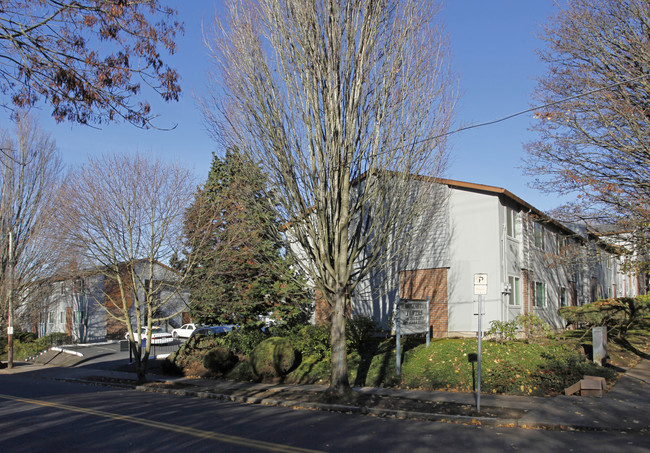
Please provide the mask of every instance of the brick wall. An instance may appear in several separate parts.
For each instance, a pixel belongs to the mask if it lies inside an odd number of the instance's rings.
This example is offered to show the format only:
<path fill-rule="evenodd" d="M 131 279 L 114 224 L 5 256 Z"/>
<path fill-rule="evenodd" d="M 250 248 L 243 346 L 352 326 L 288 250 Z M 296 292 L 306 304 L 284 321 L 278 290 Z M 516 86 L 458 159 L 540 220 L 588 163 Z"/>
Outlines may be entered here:
<path fill-rule="evenodd" d="M 531 272 L 527 270 L 522 270 L 523 288 L 523 314 L 525 315 L 532 312 L 532 297 L 531 299 L 532 291 L 532 285 Z"/>
<path fill-rule="evenodd" d="M 430 298 L 430 323 L 433 337 L 443 337 L 448 335 L 448 301 L 447 272 L 447 268 L 434 268 L 400 272 L 400 297 L 404 299 L 423 299 Z"/>
<path fill-rule="evenodd" d="M 331 307 L 325 299 L 322 294 L 322 292 L 317 290 L 315 293 L 315 324 L 318 325 L 329 323 L 331 319 L 331 315 L 332 311 Z"/>
<path fill-rule="evenodd" d="M 321 291 L 317 290 L 315 292 L 315 309 L 314 307 L 315 324 L 318 325 L 325 324 L 331 322 L 332 308 L 325 298 L 323 296 Z M 346 317 L 349 318 L 351 317 L 351 307 L 347 305 L 346 310 Z"/>
<path fill-rule="evenodd" d="M 105 306 L 108 311 L 116 315 L 119 319 L 123 319 L 122 310 L 122 300 L 118 283 L 111 279 L 106 279 L 105 294 Z M 127 330 L 123 322 L 106 313 L 106 333 L 107 339 L 124 339 Z M 130 309 L 133 303 L 131 290 L 127 288 L 125 290 L 127 307 Z"/>

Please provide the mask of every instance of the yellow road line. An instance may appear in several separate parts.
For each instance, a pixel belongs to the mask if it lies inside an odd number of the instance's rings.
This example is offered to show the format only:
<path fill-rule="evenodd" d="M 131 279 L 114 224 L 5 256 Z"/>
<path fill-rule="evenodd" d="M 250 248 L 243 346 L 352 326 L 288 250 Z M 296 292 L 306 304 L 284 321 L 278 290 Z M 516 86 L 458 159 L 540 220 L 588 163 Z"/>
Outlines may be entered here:
<path fill-rule="evenodd" d="M 215 440 L 241 446 L 257 448 L 263 450 L 277 452 L 317 453 L 317 451 L 268 442 L 255 440 L 188 427 L 180 426 L 164 422 L 159 422 L 131 416 L 118 414 L 92 409 L 33 399 L 17 397 L 9 395 L 0 394 L 0 398 L 40 406 L 49 407 L 72 412 L 82 413 L 115 420 L 125 421 L 150 427 L 185 434 L 196 437 L 207 439 Z"/>

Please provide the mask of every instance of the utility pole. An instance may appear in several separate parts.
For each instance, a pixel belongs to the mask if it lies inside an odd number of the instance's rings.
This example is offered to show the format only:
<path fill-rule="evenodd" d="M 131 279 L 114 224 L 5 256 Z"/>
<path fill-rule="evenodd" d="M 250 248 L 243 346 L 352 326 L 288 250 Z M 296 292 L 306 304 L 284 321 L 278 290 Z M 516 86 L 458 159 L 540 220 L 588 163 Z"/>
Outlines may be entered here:
<path fill-rule="evenodd" d="M 13 236 L 12 231 L 9 231 L 8 264 L 9 268 L 8 289 L 8 324 L 7 329 L 8 339 L 7 366 L 9 369 L 13 368 L 13 287 L 14 271 Z"/>

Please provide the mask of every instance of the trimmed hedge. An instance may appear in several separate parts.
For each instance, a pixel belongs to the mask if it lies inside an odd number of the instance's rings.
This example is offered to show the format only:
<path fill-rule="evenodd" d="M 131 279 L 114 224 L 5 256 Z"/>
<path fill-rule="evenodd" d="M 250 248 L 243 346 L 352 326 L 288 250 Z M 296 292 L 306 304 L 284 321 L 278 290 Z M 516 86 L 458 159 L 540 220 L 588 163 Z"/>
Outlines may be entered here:
<path fill-rule="evenodd" d="M 558 314 L 569 323 L 576 324 L 581 324 L 588 328 L 595 326 L 606 326 L 617 332 L 619 337 L 623 337 L 632 325 L 650 313 L 650 296 L 640 296 L 635 298 L 631 298 L 625 297 L 613 299 L 605 299 L 580 306 L 563 307 L 558 310 Z"/>
<path fill-rule="evenodd" d="M 224 374 L 228 373 L 238 362 L 238 358 L 227 346 L 219 345 L 208 351 L 203 358 L 203 364 L 206 369 L 215 373 Z"/>
<path fill-rule="evenodd" d="M 264 380 L 284 377 L 298 365 L 299 361 L 299 357 L 290 340 L 283 337 L 272 337 L 263 341 L 254 349 L 249 358 L 249 361 L 253 372 L 258 379 Z"/>

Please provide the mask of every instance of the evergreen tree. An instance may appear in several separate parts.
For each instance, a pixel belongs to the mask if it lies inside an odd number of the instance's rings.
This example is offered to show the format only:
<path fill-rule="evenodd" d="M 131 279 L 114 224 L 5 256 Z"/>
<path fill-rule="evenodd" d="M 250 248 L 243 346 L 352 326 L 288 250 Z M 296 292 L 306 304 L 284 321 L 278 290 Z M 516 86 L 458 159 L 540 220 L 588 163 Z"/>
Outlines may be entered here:
<path fill-rule="evenodd" d="M 294 270 L 282 239 L 271 195 L 266 190 L 267 181 L 259 166 L 248 160 L 236 150 L 229 150 L 223 159 L 214 156 L 206 184 L 198 189 L 193 203 L 186 213 L 184 232 L 187 255 L 193 254 L 199 265 L 195 267 L 189 280 L 192 306 L 191 314 L 195 322 L 209 324 L 245 324 L 257 321 L 259 315 L 273 314 L 275 319 L 291 323 L 305 317 L 308 300 L 303 279 Z M 183 268 L 183 261 L 176 261 L 175 266 Z"/>

